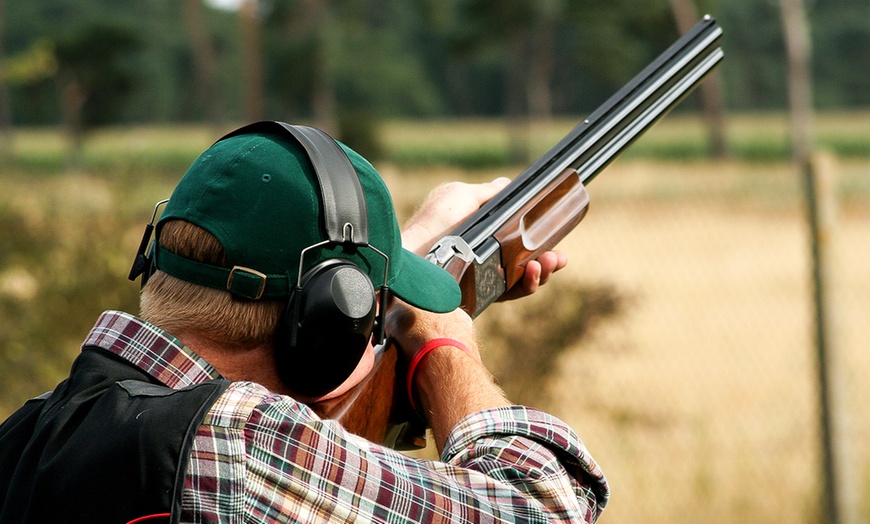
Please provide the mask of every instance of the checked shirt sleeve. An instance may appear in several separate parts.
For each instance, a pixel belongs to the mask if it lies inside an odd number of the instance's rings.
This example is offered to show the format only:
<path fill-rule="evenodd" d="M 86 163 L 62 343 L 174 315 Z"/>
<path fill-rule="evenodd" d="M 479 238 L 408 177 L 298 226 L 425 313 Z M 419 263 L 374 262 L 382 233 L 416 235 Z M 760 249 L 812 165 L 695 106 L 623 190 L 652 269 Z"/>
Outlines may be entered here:
<path fill-rule="evenodd" d="M 288 397 L 272 395 L 255 384 L 234 383 L 214 406 L 197 434 L 186 477 L 182 522 L 379 522 L 383 523 L 518 522 L 593 522 L 608 499 L 606 485 L 600 472 L 579 440 L 564 423 L 541 412 L 517 406 L 473 414 L 456 427 L 440 462 L 414 459 L 345 432 L 337 422 L 319 419 L 310 409 Z"/>
<path fill-rule="evenodd" d="M 488 476 L 514 488 L 544 506 L 551 520 L 557 522 L 595 522 L 609 499 L 609 488 L 602 472 L 577 435 L 562 421 L 541 411 L 521 406 L 510 406 L 480 412 L 469 416 L 454 428 L 441 455 L 444 462 L 484 473 Z"/>

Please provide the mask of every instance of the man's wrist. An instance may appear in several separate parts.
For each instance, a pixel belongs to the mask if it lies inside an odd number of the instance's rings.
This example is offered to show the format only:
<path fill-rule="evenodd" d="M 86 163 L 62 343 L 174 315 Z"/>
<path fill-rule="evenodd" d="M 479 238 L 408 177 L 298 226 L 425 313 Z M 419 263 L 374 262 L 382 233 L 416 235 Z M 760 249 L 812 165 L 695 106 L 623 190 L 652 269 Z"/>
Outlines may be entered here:
<path fill-rule="evenodd" d="M 419 413 L 421 413 L 415 400 L 413 389 L 415 375 L 424 359 L 430 355 L 435 350 L 450 348 L 458 348 L 479 361 L 479 356 L 477 356 L 463 343 L 457 340 L 450 338 L 437 338 L 429 341 L 422 345 L 415 353 L 408 366 L 406 381 L 407 393 L 411 406 Z"/>
<path fill-rule="evenodd" d="M 437 447 L 441 450 L 451 429 L 462 419 L 470 414 L 484 409 L 505 406 L 510 404 L 481 361 L 476 358 L 470 358 L 466 352 L 456 347 L 445 346 L 433 351 L 418 364 L 414 379 L 414 388 L 420 409 L 432 428 Z"/>

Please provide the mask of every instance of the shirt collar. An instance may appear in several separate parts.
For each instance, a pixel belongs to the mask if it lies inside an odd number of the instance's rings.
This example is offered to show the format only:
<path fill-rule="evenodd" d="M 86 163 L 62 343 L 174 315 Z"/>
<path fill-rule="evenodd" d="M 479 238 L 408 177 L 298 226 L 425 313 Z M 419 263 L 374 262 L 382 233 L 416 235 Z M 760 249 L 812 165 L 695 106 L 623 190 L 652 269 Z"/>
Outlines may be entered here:
<path fill-rule="evenodd" d="M 127 313 L 116 311 L 107 311 L 102 314 L 81 347 L 94 347 L 103 349 L 119 356 L 141 369 L 170 388 L 178 389 L 215 379 L 221 378 L 220 374 L 206 361 L 176 338 L 156 326 Z"/>

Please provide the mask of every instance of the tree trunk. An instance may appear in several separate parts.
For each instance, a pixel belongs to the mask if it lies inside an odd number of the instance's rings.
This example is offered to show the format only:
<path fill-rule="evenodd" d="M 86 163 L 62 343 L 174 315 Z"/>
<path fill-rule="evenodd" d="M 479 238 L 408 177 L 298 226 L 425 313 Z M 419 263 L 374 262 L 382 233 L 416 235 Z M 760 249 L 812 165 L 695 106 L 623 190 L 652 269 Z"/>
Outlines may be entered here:
<path fill-rule="evenodd" d="M 0 0 L 0 160 L 6 165 L 13 155 L 12 132 L 12 120 L 8 86 L 5 73 L 3 75 L 5 59 L 5 0 Z"/>
<path fill-rule="evenodd" d="M 531 58 L 529 66 L 528 83 L 528 111 L 531 118 L 538 119 L 549 119 L 552 114 L 552 78 L 554 69 L 555 37 L 555 26 L 558 19 L 548 16 L 543 16 L 541 21 L 534 28 L 531 41 Z"/>
<path fill-rule="evenodd" d="M 265 104 L 263 60 L 261 41 L 261 18 L 259 10 L 259 0 L 244 0 L 240 6 L 239 13 L 242 39 L 241 43 L 242 51 L 243 96 L 244 118 L 249 122 L 263 120 Z"/>
<path fill-rule="evenodd" d="M 190 39 L 191 51 L 193 62 L 195 102 L 213 127 L 218 130 L 222 127 L 223 115 L 223 97 L 217 79 L 217 65 L 214 47 L 204 20 L 204 13 L 202 0 L 182 0 L 182 17 L 184 25 Z"/>
<path fill-rule="evenodd" d="M 711 155 L 715 158 L 724 158 L 728 156 L 728 151 L 726 134 L 725 111 L 721 75 L 717 69 L 710 73 L 706 79 L 702 82 L 698 89 L 701 99 L 703 119 L 708 131 L 710 141 Z M 674 18 L 681 33 L 688 31 L 701 19 L 693 0 L 669 0 Z"/>
<path fill-rule="evenodd" d="M 61 114 L 63 124 L 70 147 L 69 162 L 72 166 L 78 163 L 84 140 L 84 106 L 88 98 L 88 93 L 76 76 L 74 72 L 62 67 L 58 73 L 58 87 L 60 92 Z"/>
<path fill-rule="evenodd" d="M 791 140 L 793 161 L 800 164 L 808 162 L 812 152 L 812 95 L 810 65 L 811 59 L 811 44 L 808 23 L 802 0 L 782 0 L 782 12 L 788 71 L 788 86 Z"/>
<path fill-rule="evenodd" d="M 811 250 L 812 276 L 812 289 L 814 301 L 815 343 L 819 400 L 822 471 L 823 506 L 822 521 L 831 524 L 850 524 L 860 522 L 860 498 L 853 466 L 855 459 L 848 434 L 845 399 L 844 366 L 837 343 L 836 330 L 837 317 L 835 305 L 836 300 L 834 242 L 834 193 L 831 180 L 832 175 L 813 162 L 813 117 L 811 59 L 812 55 L 809 22 L 802 0 L 781 0 L 781 10 L 787 59 L 791 141 L 793 163 L 804 179 Z"/>
<path fill-rule="evenodd" d="M 511 163 L 524 164 L 528 162 L 530 157 L 529 138 L 530 133 L 527 106 L 528 64 L 526 52 L 529 40 L 526 31 L 516 31 L 510 38 L 507 44 L 508 50 L 505 92 L 505 104 L 506 120 L 508 128 L 508 152 Z"/>
<path fill-rule="evenodd" d="M 330 2 L 323 0 L 308 0 L 306 4 L 307 16 L 312 22 L 310 26 L 315 40 L 313 62 L 315 67 L 311 98 L 314 125 L 332 136 L 339 136 L 338 108 L 335 81 L 334 53 L 334 23 Z"/>

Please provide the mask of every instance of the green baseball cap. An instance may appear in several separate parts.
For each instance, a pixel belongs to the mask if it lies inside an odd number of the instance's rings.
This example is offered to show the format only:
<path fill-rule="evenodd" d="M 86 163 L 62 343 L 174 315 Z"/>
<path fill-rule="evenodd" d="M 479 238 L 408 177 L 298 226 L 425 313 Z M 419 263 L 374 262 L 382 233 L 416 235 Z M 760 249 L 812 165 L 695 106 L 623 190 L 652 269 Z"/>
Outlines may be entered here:
<path fill-rule="evenodd" d="M 313 166 L 305 150 L 292 136 L 269 132 L 252 132 L 219 140 L 197 158 L 176 187 L 157 225 L 157 236 L 166 221 L 180 219 L 201 227 L 216 237 L 227 253 L 231 267 L 221 267 L 182 257 L 158 245 L 155 255 L 155 267 L 177 278 L 204 286 L 227 290 L 235 295 L 251 299 L 287 297 L 297 282 L 302 251 L 328 239 L 320 190 Z M 343 144 L 339 144 L 348 157 L 359 178 L 364 194 L 368 220 L 368 244 L 389 257 L 388 269 L 385 273 L 385 258 L 370 247 L 331 243 L 305 252 L 303 272 L 328 258 L 348 259 L 369 275 L 375 287 L 381 286 L 385 278 L 392 293 L 416 307 L 435 312 L 448 312 L 458 307 L 461 297 L 459 286 L 448 272 L 402 247 L 400 233 L 391 197 L 385 183 L 372 165 L 360 155 Z"/>

